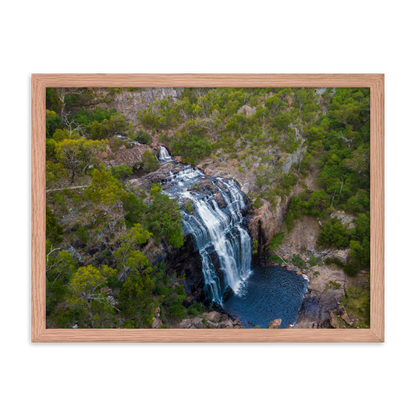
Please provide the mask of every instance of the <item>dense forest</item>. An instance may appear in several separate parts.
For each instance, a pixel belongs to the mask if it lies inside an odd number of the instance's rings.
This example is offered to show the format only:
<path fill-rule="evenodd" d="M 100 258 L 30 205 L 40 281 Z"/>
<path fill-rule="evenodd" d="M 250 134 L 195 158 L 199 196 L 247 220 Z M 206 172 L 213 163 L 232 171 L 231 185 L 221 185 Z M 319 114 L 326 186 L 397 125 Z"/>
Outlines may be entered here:
<path fill-rule="evenodd" d="M 150 189 L 130 188 L 129 179 L 158 171 L 161 166 L 157 156 L 157 144 L 163 144 L 180 162 L 200 166 L 202 170 L 221 163 L 236 175 L 252 175 L 252 185 L 247 192 L 252 213 L 268 204 L 273 208 L 286 197 L 288 205 L 283 224 L 270 245 L 274 252 L 291 232 L 296 222 L 310 216 L 321 225 L 316 245 L 321 249 L 350 249 L 346 265 L 332 258 L 325 258 L 325 264 L 341 268 L 349 276 L 354 276 L 363 269 L 368 270 L 370 265 L 370 115 L 369 89 L 324 89 L 319 95 L 313 88 L 249 88 L 180 89 L 177 96 L 157 99 L 137 111 L 133 120 L 115 108 L 115 97 L 141 91 L 134 88 L 83 89 L 49 88 L 46 99 L 46 174 L 47 202 L 46 215 L 47 327 L 107 327 L 170 327 L 181 320 L 209 311 L 212 306 L 194 301 L 186 302 L 185 275 L 174 272 L 155 254 L 162 246 L 170 250 L 180 250 L 184 243 L 180 205 L 163 191 L 162 184 L 154 183 Z M 131 164 L 115 163 L 109 167 L 107 155 L 130 151 L 139 145 L 144 149 L 138 162 Z M 333 213 L 342 211 L 354 217 L 354 227 L 348 227 Z M 314 177 L 314 190 L 308 187 L 307 180 Z M 276 263 L 282 263 L 280 256 L 275 256 Z"/>

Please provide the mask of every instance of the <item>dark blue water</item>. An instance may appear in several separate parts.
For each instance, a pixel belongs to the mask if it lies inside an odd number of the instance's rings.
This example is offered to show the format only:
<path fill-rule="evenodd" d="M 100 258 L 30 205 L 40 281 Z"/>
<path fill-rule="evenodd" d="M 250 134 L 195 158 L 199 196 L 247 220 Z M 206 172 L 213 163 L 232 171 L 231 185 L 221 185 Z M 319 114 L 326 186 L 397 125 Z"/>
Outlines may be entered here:
<path fill-rule="evenodd" d="M 282 319 L 281 328 L 285 328 L 292 324 L 296 323 L 296 317 L 302 303 L 303 297 L 307 290 L 308 281 L 294 272 L 289 272 L 278 266 L 267 266 L 263 267 L 255 267 L 250 276 L 244 283 L 240 291 L 223 304 L 223 309 L 234 316 L 238 316 L 245 327 L 249 328 L 253 327 L 249 322 L 262 328 L 267 328 L 269 323 L 275 319 Z"/>

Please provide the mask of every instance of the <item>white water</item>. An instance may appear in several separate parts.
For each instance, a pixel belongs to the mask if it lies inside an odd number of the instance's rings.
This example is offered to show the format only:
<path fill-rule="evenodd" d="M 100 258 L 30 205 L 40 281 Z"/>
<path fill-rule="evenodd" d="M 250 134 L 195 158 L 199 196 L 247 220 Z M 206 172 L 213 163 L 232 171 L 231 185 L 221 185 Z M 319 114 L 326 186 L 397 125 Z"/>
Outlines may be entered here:
<path fill-rule="evenodd" d="M 173 160 L 172 159 L 168 152 L 166 148 L 162 146 L 160 146 L 159 159 L 159 161 L 165 161 L 163 162 L 169 161 Z"/>
<path fill-rule="evenodd" d="M 245 206 L 243 195 L 233 179 L 209 178 L 214 191 L 199 190 L 194 188 L 202 188 L 199 179 L 204 175 L 199 169 L 187 166 L 175 174 L 170 172 L 167 179 L 171 187 L 165 192 L 170 196 L 179 198 L 179 202 L 192 201 L 192 213 L 183 208 L 183 222 L 185 231 L 192 234 L 197 248 L 202 258 L 202 268 L 204 277 L 206 294 L 211 300 L 221 303 L 223 293 L 228 286 L 237 294 L 243 281 L 247 279 L 251 271 L 251 240 L 247 232 L 242 224 L 243 218 L 241 211 Z M 219 193 L 223 197 L 225 208 L 220 207 L 213 195 Z M 221 278 L 216 271 L 213 261 L 217 255 L 218 259 Z"/>

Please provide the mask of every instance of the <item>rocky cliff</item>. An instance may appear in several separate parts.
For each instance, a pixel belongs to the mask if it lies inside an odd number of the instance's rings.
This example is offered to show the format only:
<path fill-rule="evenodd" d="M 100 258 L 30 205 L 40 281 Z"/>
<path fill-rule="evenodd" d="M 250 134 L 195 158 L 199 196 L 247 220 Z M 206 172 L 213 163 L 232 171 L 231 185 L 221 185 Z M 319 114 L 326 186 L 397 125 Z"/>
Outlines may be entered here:
<path fill-rule="evenodd" d="M 102 89 L 98 90 L 105 96 L 112 100 L 106 104 L 101 104 L 99 105 L 105 108 L 114 108 L 119 112 L 125 114 L 127 122 L 137 122 L 136 115 L 137 111 L 147 108 L 150 104 L 156 100 L 161 100 L 165 98 L 170 98 L 174 103 L 183 88 L 144 88 L 139 90 L 131 89 L 124 89 L 119 92 L 116 91 L 114 94 L 110 94 L 108 89 Z"/>

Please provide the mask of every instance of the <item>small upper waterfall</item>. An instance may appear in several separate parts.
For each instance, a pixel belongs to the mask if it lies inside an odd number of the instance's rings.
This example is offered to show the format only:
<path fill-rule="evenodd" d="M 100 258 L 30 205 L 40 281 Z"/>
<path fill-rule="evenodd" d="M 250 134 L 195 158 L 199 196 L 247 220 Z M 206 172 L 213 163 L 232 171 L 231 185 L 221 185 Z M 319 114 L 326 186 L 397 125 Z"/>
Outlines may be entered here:
<path fill-rule="evenodd" d="M 172 158 L 171 157 L 168 152 L 166 148 L 162 146 L 160 146 L 159 157 L 159 161 L 171 161 Z"/>
<path fill-rule="evenodd" d="M 201 255 L 206 297 L 221 304 L 225 292 L 238 292 L 240 285 L 251 273 L 251 240 L 248 233 L 243 225 L 243 212 L 246 207 L 245 198 L 234 179 L 225 179 L 206 176 L 199 169 L 188 166 L 181 166 L 167 175 L 166 182 L 163 187 L 168 195 L 172 198 L 178 198 L 182 213 L 184 230 L 186 234 L 191 234 L 196 248 Z M 160 156 L 162 152 L 167 150 L 161 147 Z"/>

